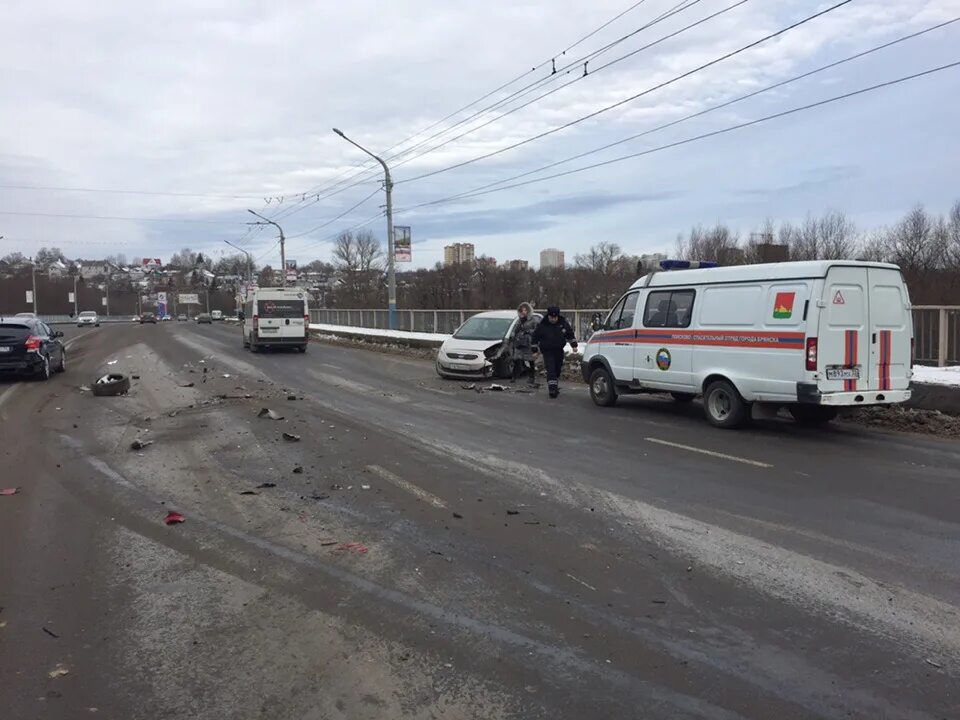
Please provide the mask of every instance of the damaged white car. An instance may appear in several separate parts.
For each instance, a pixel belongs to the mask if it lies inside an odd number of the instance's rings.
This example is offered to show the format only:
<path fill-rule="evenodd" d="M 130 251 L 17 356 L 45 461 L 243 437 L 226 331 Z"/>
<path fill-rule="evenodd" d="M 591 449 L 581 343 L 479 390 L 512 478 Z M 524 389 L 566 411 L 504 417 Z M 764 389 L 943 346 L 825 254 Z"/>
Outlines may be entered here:
<path fill-rule="evenodd" d="M 516 311 L 505 310 L 484 312 L 473 316 L 464 322 L 449 339 L 445 340 L 439 349 L 436 362 L 436 370 L 442 378 L 465 378 L 510 377 L 512 368 L 510 340 L 517 318 Z M 534 314 L 535 318 L 539 320 L 541 316 Z"/>

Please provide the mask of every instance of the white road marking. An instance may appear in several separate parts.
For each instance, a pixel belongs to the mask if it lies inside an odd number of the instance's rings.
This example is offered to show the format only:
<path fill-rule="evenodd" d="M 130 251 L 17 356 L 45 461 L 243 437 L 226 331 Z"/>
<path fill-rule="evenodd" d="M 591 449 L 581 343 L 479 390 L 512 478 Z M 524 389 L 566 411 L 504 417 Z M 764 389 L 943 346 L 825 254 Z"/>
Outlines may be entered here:
<path fill-rule="evenodd" d="M 448 508 L 447 503 L 440 498 L 412 483 L 377 465 L 368 465 L 366 469 L 402 489 L 412 494 L 419 499 L 438 508 L 443 509 Z"/>
<path fill-rule="evenodd" d="M 717 452 L 705 449 L 650 437 L 646 437 L 645 441 L 698 453 L 722 459 L 741 463 L 763 468 L 770 468 L 774 465 L 750 459 Z"/>

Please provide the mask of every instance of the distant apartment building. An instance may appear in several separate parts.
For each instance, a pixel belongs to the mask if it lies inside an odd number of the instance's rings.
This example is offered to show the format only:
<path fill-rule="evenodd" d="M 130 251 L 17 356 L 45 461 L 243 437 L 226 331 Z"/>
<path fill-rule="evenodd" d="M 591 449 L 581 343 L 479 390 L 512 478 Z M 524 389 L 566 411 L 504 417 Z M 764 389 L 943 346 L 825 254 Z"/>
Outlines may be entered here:
<path fill-rule="evenodd" d="M 563 269 L 565 266 L 565 253 L 561 250 L 553 248 L 549 248 L 540 251 L 540 269 L 546 269 L 550 268 Z"/>
<path fill-rule="evenodd" d="M 455 243 L 444 247 L 444 265 L 467 264 L 473 264 L 475 259 L 475 246 L 471 243 Z"/>
<path fill-rule="evenodd" d="M 505 264 L 508 269 L 512 271 L 527 271 L 529 268 L 529 262 L 526 260 L 518 259 L 514 259 L 509 261 Z"/>

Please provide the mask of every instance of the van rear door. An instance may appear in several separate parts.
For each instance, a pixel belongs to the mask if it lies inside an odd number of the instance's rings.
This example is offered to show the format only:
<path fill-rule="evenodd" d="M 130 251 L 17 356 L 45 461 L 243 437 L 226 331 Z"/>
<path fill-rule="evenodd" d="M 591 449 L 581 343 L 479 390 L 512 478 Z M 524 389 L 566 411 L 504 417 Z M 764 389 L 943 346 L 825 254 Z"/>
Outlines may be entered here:
<path fill-rule="evenodd" d="M 275 296 L 257 297 L 258 335 L 264 340 L 274 339 L 280 341 L 306 338 L 306 301 L 301 293 L 299 298 L 295 293 L 279 293 Z"/>
<path fill-rule="evenodd" d="M 872 390 L 904 390 L 908 388 L 911 356 L 912 319 L 909 309 L 909 299 L 900 272 L 891 268 L 869 268 L 867 272 L 869 281 L 869 316 L 871 340 L 870 364 L 868 386 Z"/>
<path fill-rule="evenodd" d="M 822 392 L 851 392 L 868 389 L 871 366 L 871 339 L 869 331 L 868 272 L 866 267 L 844 266 L 834 266 L 828 270 L 820 303 L 821 311 L 818 331 L 817 368 L 820 374 L 818 389 Z"/>

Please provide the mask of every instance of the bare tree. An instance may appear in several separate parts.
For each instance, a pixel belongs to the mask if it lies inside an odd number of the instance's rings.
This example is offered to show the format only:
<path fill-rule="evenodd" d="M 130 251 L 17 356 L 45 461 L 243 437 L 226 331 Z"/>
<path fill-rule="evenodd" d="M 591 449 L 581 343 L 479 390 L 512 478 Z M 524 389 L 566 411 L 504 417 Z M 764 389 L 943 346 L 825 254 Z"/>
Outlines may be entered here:
<path fill-rule="evenodd" d="M 348 231 L 340 234 L 335 240 L 332 254 L 335 267 L 340 277 L 341 285 L 340 293 L 347 304 L 354 304 L 362 307 L 373 303 L 379 294 L 379 286 L 382 273 L 383 255 L 380 243 L 370 231 L 360 231 L 355 233 Z"/>
<path fill-rule="evenodd" d="M 816 224 L 819 251 L 816 259 L 851 259 L 856 255 L 857 245 L 857 232 L 855 226 L 842 211 L 830 210 L 818 219 Z"/>

